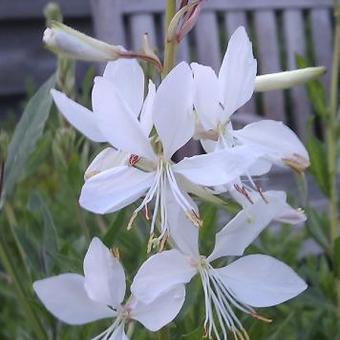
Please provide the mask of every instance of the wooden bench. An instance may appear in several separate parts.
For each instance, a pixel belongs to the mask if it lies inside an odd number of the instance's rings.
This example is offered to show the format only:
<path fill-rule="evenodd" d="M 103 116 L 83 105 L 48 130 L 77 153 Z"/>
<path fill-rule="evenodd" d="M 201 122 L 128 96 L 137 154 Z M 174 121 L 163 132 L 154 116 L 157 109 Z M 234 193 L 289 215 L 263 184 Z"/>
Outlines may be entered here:
<path fill-rule="evenodd" d="M 217 71 L 219 67 L 226 47 L 227 40 L 235 29 L 240 25 L 244 25 L 248 31 L 254 46 L 254 52 L 258 62 L 258 73 L 263 74 L 296 68 L 295 59 L 295 53 L 306 57 L 311 64 L 330 66 L 332 49 L 332 0 L 208 0 L 205 4 L 195 29 L 190 34 L 179 46 L 178 59 L 187 61 L 196 60 L 201 63 L 212 66 Z M 156 46 L 162 47 L 162 41 L 164 0 L 91 0 L 95 31 L 97 36 L 109 42 L 118 43 L 133 49 L 140 48 L 142 34 L 147 31 L 152 43 Z M 242 113 L 253 113 L 270 118 L 284 121 L 294 128 L 301 138 L 305 139 L 305 126 L 311 110 L 303 87 L 298 87 L 288 91 L 275 91 L 259 94 L 241 109 Z M 329 74 L 323 78 L 324 84 L 329 85 Z"/>

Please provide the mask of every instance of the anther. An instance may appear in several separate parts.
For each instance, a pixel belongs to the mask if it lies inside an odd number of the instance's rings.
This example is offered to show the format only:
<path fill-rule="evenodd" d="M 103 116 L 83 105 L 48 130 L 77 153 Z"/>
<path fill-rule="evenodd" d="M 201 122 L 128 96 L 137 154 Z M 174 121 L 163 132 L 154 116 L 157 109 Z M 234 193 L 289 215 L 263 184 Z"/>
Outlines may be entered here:
<path fill-rule="evenodd" d="M 198 214 L 193 210 L 191 210 L 191 212 L 186 211 L 186 215 L 190 220 L 196 227 L 202 227 L 203 223 L 203 222 Z"/>
<path fill-rule="evenodd" d="M 118 248 L 112 248 L 111 251 L 112 255 L 119 260 L 120 257 L 119 250 Z"/>
<path fill-rule="evenodd" d="M 253 312 L 249 314 L 254 318 L 265 322 L 270 323 L 272 322 L 272 319 L 267 318 L 256 313 L 257 312 Z"/>
<path fill-rule="evenodd" d="M 151 251 L 153 247 L 154 243 L 154 233 L 151 233 L 149 239 L 147 247 L 147 253 L 148 255 Z"/>
<path fill-rule="evenodd" d="M 169 233 L 166 231 L 162 237 L 159 244 L 158 252 L 162 252 L 169 237 Z"/>
<path fill-rule="evenodd" d="M 131 217 L 128 224 L 127 229 L 128 230 L 130 230 L 132 227 L 134 221 L 137 216 L 137 214 L 138 213 L 134 212 Z"/>
<path fill-rule="evenodd" d="M 135 154 L 131 154 L 129 157 L 128 161 L 128 165 L 132 167 L 133 166 L 140 160 L 140 156 L 139 156 Z"/>

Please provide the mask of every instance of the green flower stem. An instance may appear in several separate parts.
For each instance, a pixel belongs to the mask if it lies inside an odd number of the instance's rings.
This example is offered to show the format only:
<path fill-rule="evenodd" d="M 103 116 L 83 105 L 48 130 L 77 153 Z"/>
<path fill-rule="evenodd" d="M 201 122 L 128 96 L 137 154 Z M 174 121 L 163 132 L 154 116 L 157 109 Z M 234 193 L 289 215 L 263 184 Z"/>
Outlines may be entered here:
<path fill-rule="evenodd" d="M 167 33 L 169 25 L 176 12 L 176 0 L 167 0 L 166 3 L 165 17 L 164 38 L 164 58 L 163 69 L 161 75 L 163 79 L 171 70 L 175 66 L 176 50 L 176 46 L 177 44 L 175 39 L 172 41 L 168 41 L 167 37 Z M 158 331 L 158 340 L 166 340 L 170 339 L 168 327 L 164 327 Z"/>
<path fill-rule="evenodd" d="M 167 33 L 169 25 L 176 12 L 176 0 L 167 0 L 166 4 L 165 19 L 164 42 L 165 46 L 164 51 L 164 61 L 162 74 L 162 78 L 163 78 L 170 72 L 173 67 L 175 63 L 176 53 L 176 49 L 177 43 L 175 39 L 171 40 L 173 41 L 168 41 L 167 37 Z"/>
<path fill-rule="evenodd" d="M 337 115 L 338 95 L 337 97 L 339 81 L 339 66 L 340 44 L 340 1 L 334 1 L 335 29 L 334 48 L 333 55 L 332 76 L 330 90 L 330 101 L 329 114 L 327 122 L 327 136 L 328 164 L 330 183 L 330 195 L 329 199 L 330 213 L 330 236 L 332 251 L 334 250 L 335 241 L 338 236 L 338 225 L 339 221 L 338 203 L 336 176 L 337 146 L 337 128 L 339 124 Z M 340 319 L 340 278 L 335 279 L 337 298 L 337 313 Z"/>

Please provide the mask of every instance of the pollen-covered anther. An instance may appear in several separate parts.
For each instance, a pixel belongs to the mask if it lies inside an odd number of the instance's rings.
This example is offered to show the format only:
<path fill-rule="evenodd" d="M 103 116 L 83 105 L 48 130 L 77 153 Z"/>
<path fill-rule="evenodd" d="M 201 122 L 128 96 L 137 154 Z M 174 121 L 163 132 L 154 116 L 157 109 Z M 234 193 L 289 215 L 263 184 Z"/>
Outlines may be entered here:
<path fill-rule="evenodd" d="M 272 321 L 272 319 L 267 318 L 258 314 L 255 312 L 251 312 L 250 315 L 254 318 L 261 321 L 268 323 L 271 323 Z"/>
<path fill-rule="evenodd" d="M 186 215 L 190 220 L 196 227 L 202 227 L 203 223 L 203 221 L 197 213 L 193 210 L 189 211 L 191 212 L 188 211 L 187 210 Z"/>
<path fill-rule="evenodd" d="M 301 156 L 297 154 L 293 154 L 291 158 L 286 158 L 282 159 L 283 162 L 294 171 L 301 175 L 302 175 L 305 169 L 310 166 L 310 161 Z"/>
<path fill-rule="evenodd" d="M 132 167 L 136 165 L 140 159 L 140 156 L 139 156 L 135 154 L 131 154 L 129 157 L 128 161 L 128 165 Z"/>
<path fill-rule="evenodd" d="M 111 252 L 114 258 L 118 259 L 118 260 L 120 259 L 120 255 L 119 250 L 118 248 L 113 248 L 112 247 Z"/>
<path fill-rule="evenodd" d="M 169 232 L 166 231 L 163 236 L 162 236 L 160 241 L 159 244 L 158 248 L 158 252 L 162 252 L 169 237 Z"/>
<path fill-rule="evenodd" d="M 127 226 L 127 230 L 131 230 L 134 221 L 137 216 L 137 212 L 133 212 L 132 216 L 131 217 Z"/>
<path fill-rule="evenodd" d="M 231 331 L 233 334 L 235 340 L 250 340 L 250 338 L 248 334 L 244 328 L 243 328 L 239 330 L 235 328 L 233 329 L 231 329 Z"/>
<path fill-rule="evenodd" d="M 151 233 L 149 239 L 147 247 L 147 254 L 149 254 L 153 248 L 154 246 L 155 240 L 158 240 L 154 238 L 154 233 Z"/>

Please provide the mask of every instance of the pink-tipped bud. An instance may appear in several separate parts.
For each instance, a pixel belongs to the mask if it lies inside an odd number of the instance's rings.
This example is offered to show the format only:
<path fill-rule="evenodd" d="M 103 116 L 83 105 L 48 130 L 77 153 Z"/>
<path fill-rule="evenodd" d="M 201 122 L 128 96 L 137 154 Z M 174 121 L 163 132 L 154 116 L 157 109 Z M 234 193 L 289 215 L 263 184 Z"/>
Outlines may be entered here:
<path fill-rule="evenodd" d="M 167 39 L 169 42 L 175 40 L 179 43 L 192 29 L 196 23 L 198 19 L 204 0 L 198 0 L 190 2 L 185 0 L 181 2 L 179 11 L 175 15 L 169 25 L 167 35 Z"/>

